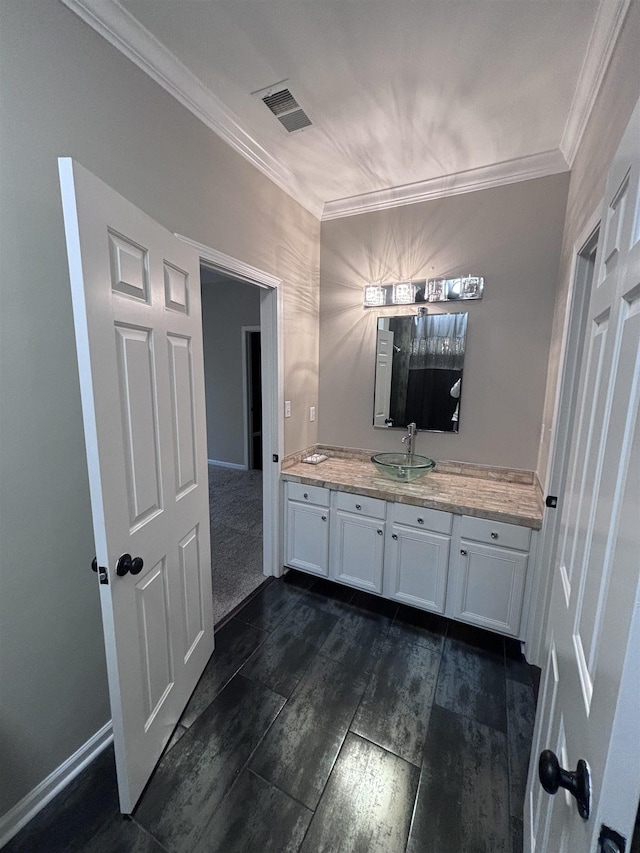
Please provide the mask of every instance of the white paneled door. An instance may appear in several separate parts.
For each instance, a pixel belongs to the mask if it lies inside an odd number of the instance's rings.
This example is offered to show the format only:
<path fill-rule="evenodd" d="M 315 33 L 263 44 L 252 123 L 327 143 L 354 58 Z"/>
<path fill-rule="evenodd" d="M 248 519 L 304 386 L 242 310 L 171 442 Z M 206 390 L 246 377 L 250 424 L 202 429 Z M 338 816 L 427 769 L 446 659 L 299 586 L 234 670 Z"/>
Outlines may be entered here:
<path fill-rule="evenodd" d="M 621 850 L 623 846 L 604 846 L 600 836 L 610 830 L 630 839 L 640 791 L 640 440 L 638 418 L 640 391 L 640 108 L 639 102 L 613 162 L 607 180 L 601 232 L 588 317 L 566 491 L 563 501 L 561 529 L 556 556 L 547 642 L 548 658 L 540 695 L 525 807 L 525 850 L 541 853 L 593 853 L 600 850 Z M 557 774 L 554 758 L 547 753 L 544 776 L 548 790 L 561 783 L 556 794 L 546 792 L 539 781 L 538 759 L 543 750 L 553 752 L 563 770 L 575 772 L 582 759 L 590 777 L 589 815 L 579 813 L 576 799 L 564 784 L 573 781 Z"/>
<path fill-rule="evenodd" d="M 132 811 L 213 650 L 210 542 L 199 267 L 199 255 L 71 159 L 60 159 L 59 168 L 70 273 L 96 553 L 108 673 L 121 811 Z"/>

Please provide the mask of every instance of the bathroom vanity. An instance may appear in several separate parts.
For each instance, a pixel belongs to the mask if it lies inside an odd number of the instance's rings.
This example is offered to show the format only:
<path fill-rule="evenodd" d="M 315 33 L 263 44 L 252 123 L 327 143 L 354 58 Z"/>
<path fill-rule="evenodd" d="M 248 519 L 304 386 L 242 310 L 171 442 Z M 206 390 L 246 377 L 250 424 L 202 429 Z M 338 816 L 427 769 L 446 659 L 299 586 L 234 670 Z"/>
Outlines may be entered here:
<path fill-rule="evenodd" d="M 440 462 L 435 472 L 408 484 L 388 480 L 377 472 L 366 453 L 322 450 L 333 455 L 316 467 L 297 461 L 282 468 L 285 482 L 285 565 L 391 599 L 523 640 L 526 630 L 538 532 L 542 523 L 542 493 L 530 473 Z"/>

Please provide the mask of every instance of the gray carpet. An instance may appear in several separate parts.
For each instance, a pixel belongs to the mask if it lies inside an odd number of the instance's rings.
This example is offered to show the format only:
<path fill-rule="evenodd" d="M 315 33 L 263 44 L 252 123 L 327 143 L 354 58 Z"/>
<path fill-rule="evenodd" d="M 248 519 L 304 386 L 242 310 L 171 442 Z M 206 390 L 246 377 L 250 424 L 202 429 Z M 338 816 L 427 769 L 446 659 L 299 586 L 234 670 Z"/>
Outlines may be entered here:
<path fill-rule="evenodd" d="M 213 611 L 216 625 L 265 580 L 262 570 L 263 529 L 262 524 L 262 472 L 258 470 L 245 471 L 220 467 L 209 464 L 210 524 L 212 557 Z"/>

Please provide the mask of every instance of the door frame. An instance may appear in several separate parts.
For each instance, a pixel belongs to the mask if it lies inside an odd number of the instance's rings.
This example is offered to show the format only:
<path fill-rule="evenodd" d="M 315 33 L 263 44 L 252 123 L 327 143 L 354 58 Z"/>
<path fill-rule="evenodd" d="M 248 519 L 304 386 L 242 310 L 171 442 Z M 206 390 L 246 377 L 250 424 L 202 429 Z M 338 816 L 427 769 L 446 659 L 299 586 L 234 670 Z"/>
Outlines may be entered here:
<path fill-rule="evenodd" d="M 560 355 L 560 366 L 552 419 L 554 426 L 551 435 L 547 475 L 542 486 L 543 495 L 554 494 L 562 500 L 565 488 L 574 415 L 574 406 L 579 378 L 582 352 L 586 330 L 586 316 L 589 304 L 591 288 L 586 286 L 589 275 L 589 267 L 586 254 L 598 239 L 603 202 L 602 198 L 573 242 L 569 287 Z M 527 662 L 543 668 L 546 664 L 546 633 L 553 578 L 553 562 L 560 529 L 561 506 L 556 509 L 545 510 L 536 563 L 535 577 L 525 644 Z"/>
<path fill-rule="evenodd" d="M 192 246 L 199 254 L 201 264 L 218 272 L 254 285 L 260 288 L 260 314 L 262 382 L 263 473 L 263 575 L 279 577 L 283 574 L 283 547 L 281 531 L 282 501 L 280 483 L 280 472 L 284 449 L 284 434 L 282 414 L 284 410 L 282 342 L 282 279 L 247 263 L 176 232 L 175 236 Z"/>
<path fill-rule="evenodd" d="M 242 355 L 243 399 L 243 412 L 244 444 L 243 457 L 245 470 L 249 470 L 253 463 L 252 438 L 250 404 L 251 392 L 250 379 L 252 379 L 252 370 L 249 357 L 250 337 L 251 333 L 261 332 L 261 325 L 241 326 Z M 261 345 L 261 359 L 262 357 L 262 343 Z"/>

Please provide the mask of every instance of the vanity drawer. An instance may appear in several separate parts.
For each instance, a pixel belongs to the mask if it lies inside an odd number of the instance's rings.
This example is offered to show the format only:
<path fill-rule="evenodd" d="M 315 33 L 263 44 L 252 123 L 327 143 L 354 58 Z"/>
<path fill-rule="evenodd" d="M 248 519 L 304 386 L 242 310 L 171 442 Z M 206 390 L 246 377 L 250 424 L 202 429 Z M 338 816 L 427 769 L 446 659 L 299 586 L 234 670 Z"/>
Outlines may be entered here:
<path fill-rule="evenodd" d="M 451 534 L 453 518 L 452 514 L 447 512 L 421 507 L 397 503 L 392 505 L 393 519 L 396 523 L 417 528 L 448 535 Z"/>
<path fill-rule="evenodd" d="M 330 490 L 323 487 L 305 485 L 300 483 L 287 481 L 287 496 L 289 500 L 294 500 L 327 507 L 330 505 Z"/>
<path fill-rule="evenodd" d="M 382 519 L 386 518 L 386 503 L 384 500 L 353 494 L 341 492 L 336 492 L 335 505 L 336 509 L 356 514 Z"/>
<path fill-rule="evenodd" d="M 524 551 L 529 551 L 531 529 L 512 524 L 467 516 L 462 516 L 461 538 Z"/>

